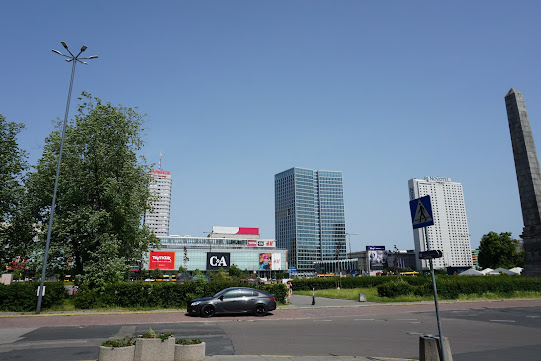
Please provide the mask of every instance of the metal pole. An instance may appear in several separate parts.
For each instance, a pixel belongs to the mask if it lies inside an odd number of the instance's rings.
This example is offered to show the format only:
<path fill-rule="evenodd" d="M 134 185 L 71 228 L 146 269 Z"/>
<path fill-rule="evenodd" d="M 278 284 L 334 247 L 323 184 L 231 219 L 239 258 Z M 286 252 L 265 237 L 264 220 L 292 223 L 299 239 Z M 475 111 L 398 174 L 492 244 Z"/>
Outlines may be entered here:
<path fill-rule="evenodd" d="M 441 355 L 442 355 L 442 361 L 446 361 L 443 337 L 440 317 L 438 300 L 436 283 L 435 279 L 433 263 L 433 259 L 429 259 L 430 269 L 433 289 L 435 305 L 439 335 Z M 427 227 L 424 227 L 425 233 L 427 250 L 430 251 L 430 248 L 428 236 Z"/>
<path fill-rule="evenodd" d="M 40 314 L 45 276 L 46 274 L 46 267 L 50 242 L 53 220 L 55 209 L 57 192 L 60 169 L 66 129 L 73 83 L 76 61 L 73 60 L 69 89 L 63 125 L 62 130 L 61 141 L 57 165 L 52 202 L 49 221 L 44 257 L 42 271 L 38 296 L 38 300 L 36 313 Z"/>

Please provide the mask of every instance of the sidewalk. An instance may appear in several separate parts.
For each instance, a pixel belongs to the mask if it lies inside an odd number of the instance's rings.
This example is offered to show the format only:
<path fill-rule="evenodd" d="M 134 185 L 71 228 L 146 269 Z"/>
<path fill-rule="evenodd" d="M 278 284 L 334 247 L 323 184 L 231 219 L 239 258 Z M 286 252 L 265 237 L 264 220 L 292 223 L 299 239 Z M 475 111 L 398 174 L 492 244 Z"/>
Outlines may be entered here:
<path fill-rule="evenodd" d="M 290 299 L 290 303 L 286 305 L 281 306 L 277 307 L 280 309 L 297 308 L 311 307 L 309 308 L 324 307 L 355 307 L 370 304 L 376 304 L 373 302 L 361 302 L 353 300 L 341 299 L 335 299 L 320 297 L 315 297 L 309 296 L 299 295 L 293 294 Z M 315 301 L 314 305 L 311 304 Z"/>
<path fill-rule="evenodd" d="M 389 358 L 373 357 L 351 356 L 281 356 L 259 355 L 229 355 L 227 356 L 209 356 L 205 357 L 205 361 L 231 361 L 235 360 L 246 361 L 315 361 L 416 361 L 412 359 Z"/>

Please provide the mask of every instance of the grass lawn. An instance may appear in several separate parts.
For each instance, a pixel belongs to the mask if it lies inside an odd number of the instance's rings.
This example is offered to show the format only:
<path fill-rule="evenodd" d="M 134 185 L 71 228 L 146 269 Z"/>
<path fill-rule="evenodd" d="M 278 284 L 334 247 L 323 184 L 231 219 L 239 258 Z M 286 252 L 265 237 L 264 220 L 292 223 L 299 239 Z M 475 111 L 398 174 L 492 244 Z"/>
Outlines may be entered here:
<path fill-rule="evenodd" d="M 395 298 L 383 297 L 378 297 L 377 288 L 372 288 L 337 289 L 332 289 L 316 290 L 315 295 L 319 297 L 358 300 L 359 293 L 364 293 L 366 296 L 366 300 L 370 302 L 404 302 L 427 301 L 433 300 L 433 296 L 421 297 L 423 296 L 408 295 L 400 296 Z M 532 298 L 541 297 L 541 292 L 517 292 L 519 291 L 508 294 L 488 293 L 480 294 L 460 295 L 459 298 L 464 300 L 471 299 L 490 299 L 513 298 Z M 306 290 L 294 290 L 294 294 L 312 296 L 312 291 Z"/>

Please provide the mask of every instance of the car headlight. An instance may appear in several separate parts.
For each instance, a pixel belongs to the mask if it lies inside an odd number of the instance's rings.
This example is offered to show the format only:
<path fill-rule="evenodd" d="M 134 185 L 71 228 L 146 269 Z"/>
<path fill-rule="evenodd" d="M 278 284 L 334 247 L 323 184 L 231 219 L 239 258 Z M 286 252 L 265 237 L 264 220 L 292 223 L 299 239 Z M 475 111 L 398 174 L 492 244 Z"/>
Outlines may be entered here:
<path fill-rule="evenodd" d="M 196 306 L 200 304 L 202 302 L 200 301 L 194 301 L 196 302 L 192 302 L 191 305 L 192 306 Z"/>

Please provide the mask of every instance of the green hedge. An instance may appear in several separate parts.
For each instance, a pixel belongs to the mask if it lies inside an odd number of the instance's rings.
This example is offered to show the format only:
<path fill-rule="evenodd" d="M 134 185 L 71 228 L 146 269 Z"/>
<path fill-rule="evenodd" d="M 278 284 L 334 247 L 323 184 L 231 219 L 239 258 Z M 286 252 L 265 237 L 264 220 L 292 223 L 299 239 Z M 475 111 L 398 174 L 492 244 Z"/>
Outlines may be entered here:
<path fill-rule="evenodd" d="M 35 311 L 37 307 L 38 296 L 37 295 L 37 290 L 39 287 L 39 282 L 15 282 L 10 285 L 6 285 L 0 284 L 0 311 L 17 312 Z M 62 282 L 45 282 L 45 294 L 42 298 L 41 308 L 43 309 L 48 308 L 54 305 L 61 304 L 68 295 Z"/>
<path fill-rule="evenodd" d="M 393 279 L 398 278 L 394 276 L 382 276 L 380 277 L 343 277 L 309 278 L 295 279 L 291 281 L 293 290 L 312 290 L 314 287 L 316 290 L 336 288 L 338 287 L 347 289 L 375 287 L 381 284 L 386 283 Z"/>
<path fill-rule="evenodd" d="M 541 278 L 525 278 L 513 276 L 473 276 L 469 277 L 451 276 L 437 276 L 436 281 L 438 296 L 444 299 L 457 299 L 460 294 L 468 295 L 475 294 L 480 295 L 484 293 L 510 294 L 516 291 L 532 291 L 541 292 Z M 423 296 L 432 295 L 432 285 L 430 277 L 423 277 L 424 282 L 415 281 L 411 282 L 414 277 L 407 278 L 405 277 L 400 280 L 391 280 L 377 287 L 379 297 L 396 297 L 402 295 L 413 294 Z"/>
<path fill-rule="evenodd" d="M 84 287 L 80 287 L 76 295 L 73 296 L 75 307 L 81 309 L 86 309 L 106 307 L 177 308 L 186 308 L 189 300 L 196 298 L 212 296 L 223 289 L 230 287 L 243 286 L 247 285 L 238 281 L 203 282 L 191 281 L 183 283 L 161 282 L 146 283 L 132 282 L 127 282 L 107 285 L 104 289 L 91 289 Z M 284 302 L 287 295 L 287 289 L 285 285 L 281 284 L 273 284 L 271 285 L 261 285 L 253 287 L 266 292 L 274 294 L 277 301 Z"/>

